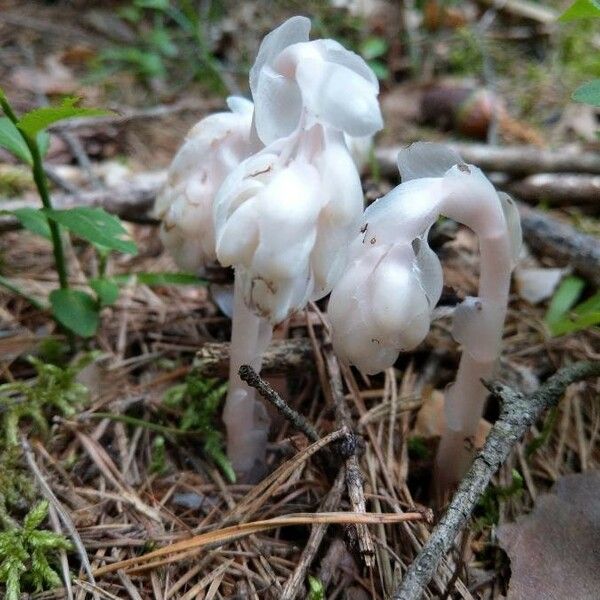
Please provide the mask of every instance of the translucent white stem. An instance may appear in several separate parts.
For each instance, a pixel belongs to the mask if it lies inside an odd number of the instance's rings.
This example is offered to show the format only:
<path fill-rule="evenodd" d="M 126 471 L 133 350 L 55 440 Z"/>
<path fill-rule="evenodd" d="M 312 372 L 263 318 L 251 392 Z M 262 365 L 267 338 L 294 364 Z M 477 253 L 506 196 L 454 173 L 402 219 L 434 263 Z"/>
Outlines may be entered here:
<path fill-rule="evenodd" d="M 499 354 L 510 284 L 512 265 L 509 242 L 506 235 L 500 235 L 489 238 L 480 238 L 481 263 L 479 289 L 479 299 L 483 305 L 498 307 L 497 318 L 493 319 L 494 329 L 485 331 L 485 323 L 480 332 L 474 332 L 478 339 L 465 339 L 455 383 L 447 389 L 445 401 L 446 427 L 439 445 L 436 461 L 436 486 L 440 492 L 452 488 L 460 481 L 470 465 L 473 453 L 475 436 L 485 405 L 488 390 L 481 384 L 482 379 L 488 380 L 493 376 Z"/>
<path fill-rule="evenodd" d="M 256 399 L 255 391 L 244 384 L 239 378 L 238 371 L 241 364 L 249 364 L 259 373 L 261 366 L 262 354 L 267 347 L 272 337 L 272 327 L 269 322 L 255 315 L 245 304 L 240 278 L 236 273 L 235 280 L 230 359 L 229 386 L 223 416 L 227 431 L 227 453 L 237 474 L 244 479 L 260 471 L 264 468 L 269 421 L 265 408 L 261 401 Z"/>

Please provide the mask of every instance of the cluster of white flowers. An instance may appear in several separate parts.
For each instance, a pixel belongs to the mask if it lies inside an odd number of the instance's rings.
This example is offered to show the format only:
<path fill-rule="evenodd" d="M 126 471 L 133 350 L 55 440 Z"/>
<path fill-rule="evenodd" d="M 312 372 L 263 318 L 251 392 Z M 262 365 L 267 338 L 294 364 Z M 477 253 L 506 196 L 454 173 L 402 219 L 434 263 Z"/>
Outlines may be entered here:
<path fill-rule="evenodd" d="M 448 394 L 447 422 L 450 431 L 470 435 L 481 411 L 483 389 L 478 379 L 490 373 L 499 351 L 511 273 L 520 245 L 520 224 L 515 205 L 506 195 L 498 194 L 478 168 L 463 163 L 458 155 L 436 144 L 416 144 L 400 153 L 398 161 L 402 183 L 363 212 L 363 196 L 355 153 L 363 157 L 372 135 L 384 126 L 378 102 L 378 80 L 363 59 L 332 40 L 309 41 L 310 20 L 294 16 L 264 38 L 249 76 L 253 103 L 238 97 L 227 100 L 232 112 L 211 115 L 198 123 L 173 161 L 165 189 L 158 198 L 156 210 L 162 219 L 161 237 L 182 269 L 197 271 L 214 260 L 236 269 L 229 391 L 224 416 L 228 431 L 228 451 L 235 468 L 246 473 L 264 458 L 268 423 L 263 408 L 237 376 L 238 366 L 246 363 L 260 369 L 260 356 L 270 339 L 273 325 L 313 300 L 332 292 L 328 312 L 332 327 L 334 347 L 341 359 L 367 373 L 376 373 L 394 364 L 400 351 L 413 349 L 427 334 L 443 285 L 442 266 L 427 242 L 429 230 L 441 214 L 464 224 L 475 232 L 480 239 L 481 271 L 478 298 L 468 298 L 455 310 L 453 335 L 465 347 L 455 385 Z"/>
<path fill-rule="evenodd" d="M 224 266 L 234 266 L 241 282 L 246 303 L 257 313 L 275 324 L 311 300 L 328 294 L 345 265 L 348 246 L 362 215 L 363 197 L 358 170 L 351 151 L 364 155 L 365 142 L 383 125 L 377 98 L 378 80 L 363 59 L 332 40 L 309 41 L 310 20 L 295 16 L 265 37 L 249 77 L 254 105 L 240 98 L 229 98 L 230 112 L 208 116 L 193 128 L 170 168 L 168 182 L 157 201 L 156 210 L 162 221 L 161 238 L 182 268 L 195 271 L 216 259 Z"/>
<path fill-rule="evenodd" d="M 334 346 L 341 357 L 368 373 L 380 372 L 394 363 L 400 351 L 411 350 L 423 340 L 429 330 L 432 312 L 440 297 L 443 285 L 442 266 L 426 241 L 429 229 L 441 214 L 464 224 L 476 232 L 482 242 L 482 267 L 479 298 L 467 298 L 455 311 L 453 336 L 478 358 L 497 356 L 511 271 L 520 248 L 520 224 L 514 203 L 504 194 L 499 194 L 478 168 L 464 164 L 456 153 L 435 144 L 414 144 L 400 153 L 398 160 L 402 183 L 365 210 L 360 233 L 351 245 L 349 266 L 332 292 L 328 313 L 334 330 Z"/>

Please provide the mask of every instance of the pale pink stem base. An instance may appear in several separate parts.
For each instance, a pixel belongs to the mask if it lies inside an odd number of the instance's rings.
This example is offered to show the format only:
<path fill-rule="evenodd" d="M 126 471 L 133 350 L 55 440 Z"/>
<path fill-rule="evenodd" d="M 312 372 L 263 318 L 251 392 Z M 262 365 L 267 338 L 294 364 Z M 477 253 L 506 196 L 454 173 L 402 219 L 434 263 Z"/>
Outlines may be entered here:
<path fill-rule="evenodd" d="M 227 454 L 239 478 L 243 480 L 264 470 L 269 423 L 269 419 L 262 401 L 257 400 L 255 390 L 247 386 L 239 378 L 238 372 L 240 365 L 249 364 L 258 372 L 260 371 L 263 353 L 269 344 L 272 336 L 272 327 L 268 321 L 257 316 L 247 307 L 244 301 L 240 279 L 236 274 L 234 289 L 234 308 L 232 322 L 229 385 L 223 416 L 227 431 Z"/>
<path fill-rule="evenodd" d="M 442 435 L 438 449 L 435 467 L 435 486 L 440 497 L 459 483 L 469 467 L 473 457 L 474 440 L 478 425 L 483 413 L 488 392 L 480 381 L 492 379 L 499 354 L 505 311 L 500 318 L 499 330 L 489 340 L 488 356 L 493 355 L 493 360 L 478 360 L 469 352 L 467 346 L 463 349 L 455 382 L 448 388 L 445 398 L 446 428 Z M 481 265 L 480 270 L 479 295 L 480 300 L 503 307 L 507 306 L 512 267 L 509 243 L 505 235 L 502 234 L 487 238 L 480 238 Z"/>
<path fill-rule="evenodd" d="M 435 480 L 438 491 L 442 493 L 446 490 L 454 489 L 468 469 L 472 460 L 475 437 L 484 407 L 488 391 L 481 384 L 480 379 L 488 379 L 493 375 L 495 362 L 479 362 L 466 352 L 462 353 L 456 380 L 448 389 L 445 395 L 446 411 L 446 427 L 439 444 L 435 468 L 436 476 Z"/>

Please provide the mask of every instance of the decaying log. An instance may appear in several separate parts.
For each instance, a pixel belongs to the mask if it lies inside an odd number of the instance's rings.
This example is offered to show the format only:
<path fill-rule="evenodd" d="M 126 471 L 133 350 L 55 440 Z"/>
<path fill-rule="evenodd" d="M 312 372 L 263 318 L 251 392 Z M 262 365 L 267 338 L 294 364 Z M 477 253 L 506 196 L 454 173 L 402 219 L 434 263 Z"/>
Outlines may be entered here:
<path fill-rule="evenodd" d="M 600 206 L 600 175 L 565 173 L 542 173 L 531 175 L 519 181 L 510 183 L 504 189 L 524 201 L 533 202 L 541 201 L 554 206 L 588 205 L 597 210 Z"/>
<path fill-rule="evenodd" d="M 496 171 L 520 176 L 538 173 L 577 173 L 600 174 L 600 153 L 576 151 L 570 149 L 550 150 L 544 150 L 534 146 L 506 146 L 500 147 L 481 144 L 452 143 L 448 145 L 459 153 L 465 162 L 473 164 L 488 172 Z M 396 162 L 396 157 L 402 146 L 377 148 L 375 154 L 380 166 L 382 175 L 397 178 L 398 174 Z"/>
<path fill-rule="evenodd" d="M 597 237 L 579 232 L 573 226 L 563 223 L 542 212 L 527 207 L 523 205 L 519 205 L 524 238 L 528 246 L 533 253 L 541 257 L 550 257 L 559 263 L 572 266 L 576 271 L 600 288 L 600 242 Z"/>

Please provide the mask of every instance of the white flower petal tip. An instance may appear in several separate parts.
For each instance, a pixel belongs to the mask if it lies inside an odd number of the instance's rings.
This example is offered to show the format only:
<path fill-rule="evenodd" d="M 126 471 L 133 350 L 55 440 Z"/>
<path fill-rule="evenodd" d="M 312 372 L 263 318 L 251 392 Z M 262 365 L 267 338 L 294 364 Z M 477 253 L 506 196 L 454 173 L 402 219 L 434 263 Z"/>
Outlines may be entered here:
<path fill-rule="evenodd" d="M 459 154 L 444 144 L 429 142 L 416 142 L 405 148 L 400 151 L 397 158 L 398 169 L 403 183 L 410 180 L 427 177 L 441 177 L 452 167 L 463 162 Z"/>
<path fill-rule="evenodd" d="M 194 273 L 216 259 L 214 229 L 212 215 L 213 203 L 216 193 L 226 176 L 243 159 L 255 150 L 255 145 L 250 136 L 253 110 L 252 102 L 240 97 L 230 97 L 227 102 L 232 112 L 215 113 L 204 118 L 191 129 L 169 168 L 167 181 L 157 197 L 154 212 L 162 221 L 160 237 L 180 268 Z"/>
<path fill-rule="evenodd" d="M 357 137 L 372 135 L 384 126 L 377 98 L 379 87 L 376 76 L 361 57 L 345 49 L 338 43 L 332 40 L 307 41 L 311 22 L 304 17 L 293 17 L 266 36 L 262 43 L 256 60 L 250 72 L 250 85 L 256 108 L 256 132 L 265 146 L 291 134 L 299 127 L 311 127 L 317 122 Z"/>
<path fill-rule="evenodd" d="M 340 276 L 347 259 L 348 248 L 360 222 L 363 204 L 361 184 L 351 157 L 340 134 L 331 136 L 315 135 L 308 132 L 301 137 L 298 151 L 282 161 L 281 154 L 287 150 L 289 144 L 278 142 L 240 164 L 222 184 L 214 204 L 214 217 L 217 257 L 223 265 L 234 265 L 237 277 L 242 280 L 246 302 L 257 314 L 274 323 L 280 322 L 293 312 L 303 308 L 308 300 L 327 294 Z"/>

